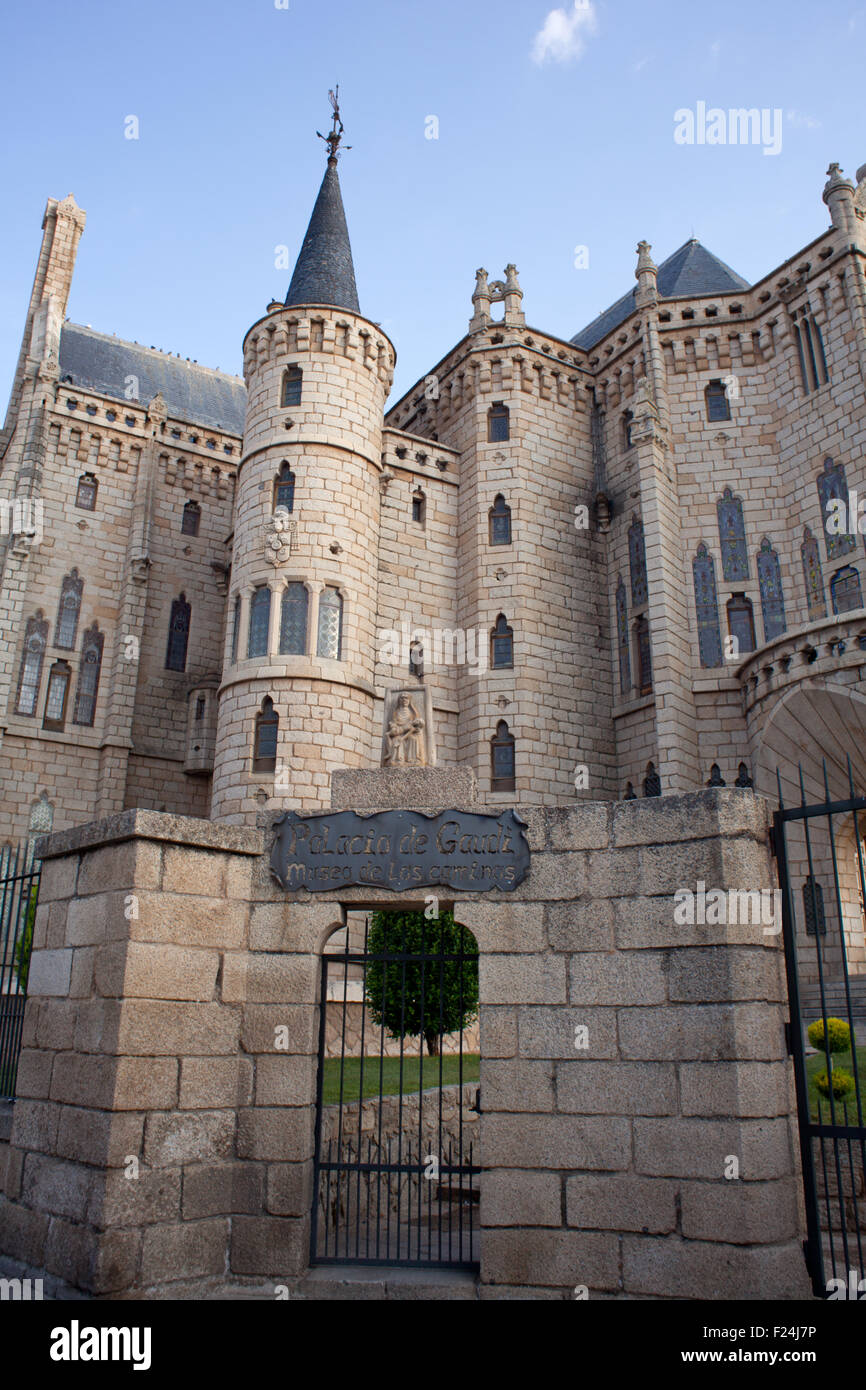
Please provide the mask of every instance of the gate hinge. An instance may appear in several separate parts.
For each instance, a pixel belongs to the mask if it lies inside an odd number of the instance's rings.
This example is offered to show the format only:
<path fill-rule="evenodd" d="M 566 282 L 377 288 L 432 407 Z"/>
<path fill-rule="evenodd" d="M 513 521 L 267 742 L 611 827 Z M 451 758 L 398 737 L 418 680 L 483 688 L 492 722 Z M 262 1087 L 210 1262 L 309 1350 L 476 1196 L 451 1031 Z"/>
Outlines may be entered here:
<path fill-rule="evenodd" d="M 774 858 L 778 859 L 778 854 L 776 838 L 775 827 L 770 827 L 768 833 L 768 840 L 771 854 Z"/>

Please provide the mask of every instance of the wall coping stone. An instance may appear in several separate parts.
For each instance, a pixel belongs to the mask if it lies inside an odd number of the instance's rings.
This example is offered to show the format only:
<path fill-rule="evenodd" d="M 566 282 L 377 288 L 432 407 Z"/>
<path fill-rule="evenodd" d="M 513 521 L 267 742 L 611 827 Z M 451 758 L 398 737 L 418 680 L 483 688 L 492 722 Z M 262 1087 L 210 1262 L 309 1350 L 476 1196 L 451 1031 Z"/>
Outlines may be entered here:
<path fill-rule="evenodd" d="M 198 818 L 145 810 L 131 809 L 110 817 L 38 838 L 35 847 L 35 854 L 44 860 L 54 859 L 92 849 L 136 839 L 156 841 L 257 857 L 263 853 L 264 847 L 261 830 L 234 826 Z"/>

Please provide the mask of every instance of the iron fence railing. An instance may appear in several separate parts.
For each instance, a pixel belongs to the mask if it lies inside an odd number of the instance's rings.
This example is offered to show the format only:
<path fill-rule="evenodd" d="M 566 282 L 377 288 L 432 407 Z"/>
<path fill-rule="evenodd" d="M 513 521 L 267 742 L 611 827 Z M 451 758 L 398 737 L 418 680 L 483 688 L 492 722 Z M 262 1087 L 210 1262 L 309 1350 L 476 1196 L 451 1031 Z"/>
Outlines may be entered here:
<path fill-rule="evenodd" d="M 33 856 L 32 840 L 16 846 L 0 847 L 0 1100 L 14 1097 L 19 1055 L 21 1044 L 32 939 L 42 862 Z"/>

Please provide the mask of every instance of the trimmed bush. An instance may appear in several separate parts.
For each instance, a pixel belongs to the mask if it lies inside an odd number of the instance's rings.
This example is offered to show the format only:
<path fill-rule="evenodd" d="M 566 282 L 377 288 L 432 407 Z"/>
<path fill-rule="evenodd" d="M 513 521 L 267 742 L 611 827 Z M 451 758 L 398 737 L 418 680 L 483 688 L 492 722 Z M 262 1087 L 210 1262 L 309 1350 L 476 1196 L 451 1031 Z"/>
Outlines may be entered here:
<path fill-rule="evenodd" d="M 810 1024 L 807 1033 L 810 1044 L 819 1051 L 827 1051 L 829 1046 L 830 1053 L 848 1052 L 852 1049 L 853 1041 L 851 1030 L 848 1023 L 838 1018 L 830 1018 L 826 1020 L 827 1030 L 827 1042 L 825 1046 L 825 1020 L 822 1018 Z"/>
<path fill-rule="evenodd" d="M 853 1092 L 855 1086 L 854 1077 L 844 1069 L 834 1069 L 832 1071 L 832 1090 L 834 1099 L 843 1100 Z M 824 1097 L 829 1098 L 830 1092 L 830 1084 L 826 1069 L 815 1076 L 815 1086 Z"/>

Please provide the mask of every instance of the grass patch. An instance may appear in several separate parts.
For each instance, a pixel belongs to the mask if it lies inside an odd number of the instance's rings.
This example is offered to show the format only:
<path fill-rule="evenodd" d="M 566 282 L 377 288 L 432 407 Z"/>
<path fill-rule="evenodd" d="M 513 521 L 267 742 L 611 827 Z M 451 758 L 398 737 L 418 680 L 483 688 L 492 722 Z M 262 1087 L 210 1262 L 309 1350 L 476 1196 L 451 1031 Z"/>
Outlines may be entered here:
<path fill-rule="evenodd" d="M 815 1084 L 815 1077 L 827 1068 L 826 1052 L 820 1051 L 806 1058 L 810 1117 L 813 1121 L 818 1122 L 818 1101 L 821 1105 L 821 1116 L 824 1123 L 830 1123 L 830 1100 L 819 1092 Z M 856 1124 L 856 1089 L 852 1091 L 845 1101 L 834 1100 L 834 1112 L 837 1122 L 844 1122 L 843 1104 L 847 1104 L 848 1120 Z M 862 1102 L 866 1114 L 866 1045 L 855 1049 Z M 843 1053 L 831 1054 L 833 1070 L 842 1069 L 855 1076 L 851 1050 Z"/>
<path fill-rule="evenodd" d="M 440 1085 L 440 1060 L 442 1085 L 457 1084 L 461 1079 L 459 1054 L 447 1054 L 440 1057 L 404 1056 L 402 1060 L 402 1086 L 400 1057 L 346 1057 L 343 1061 L 343 1102 L 357 1101 L 360 1095 L 361 1065 L 363 1060 L 363 1097 L 368 1098 L 382 1095 L 417 1094 L 420 1086 L 426 1091 Z M 326 1058 L 323 1063 L 323 1104 L 339 1103 L 341 1058 Z M 464 1053 L 462 1060 L 462 1082 L 478 1082 L 480 1075 L 480 1056 L 475 1053 Z M 423 1059 L 423 1078 L 419 1066 Z"/>

